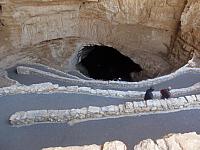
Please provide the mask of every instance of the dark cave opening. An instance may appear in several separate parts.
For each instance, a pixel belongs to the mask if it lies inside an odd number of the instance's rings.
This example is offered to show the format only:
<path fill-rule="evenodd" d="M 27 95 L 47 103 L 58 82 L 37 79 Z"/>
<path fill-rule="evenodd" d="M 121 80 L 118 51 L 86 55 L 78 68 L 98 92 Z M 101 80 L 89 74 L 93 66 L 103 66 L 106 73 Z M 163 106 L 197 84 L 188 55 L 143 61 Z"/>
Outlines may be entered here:
<path fill-rule="evenodd" d="M 85 46 L 80 52 L 78 56 L 79 60 L 78 64 L 76 66 L 79 71 L 84 74 L 94 79 L 103 80 L 107 81 L 110 80 L 118 80 L 127 81 L 132 82 L 130 81 L 135 81 L 132 75 L 132 74 L 136 73 L 136 74 L 141 72 L 142 70 L 141 66 L 132 61 L 130 58 L 122 54 L 114 48 L 102 45 L 101 46 L 97 45 L 92 45 L 94 46 Z"/>

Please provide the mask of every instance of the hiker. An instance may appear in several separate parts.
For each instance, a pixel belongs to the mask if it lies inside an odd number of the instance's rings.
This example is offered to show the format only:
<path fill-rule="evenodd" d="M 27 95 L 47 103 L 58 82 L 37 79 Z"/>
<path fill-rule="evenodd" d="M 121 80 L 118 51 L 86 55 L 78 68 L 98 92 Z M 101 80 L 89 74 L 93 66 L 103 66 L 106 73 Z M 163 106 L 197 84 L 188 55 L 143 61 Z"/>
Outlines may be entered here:
<path fill-rule="evenodd" d="M 161 99 L 167 99 L 171 97 L 171 92 L 170 94 L 171 87 L 169 85 L 169 87 L 165 89 L 161 89 L 160 91 L 161 95 Z"/>
<path fill-rule="evenodd" d="M 145 100 L 153 99 L 153 93 L 151 93 L 155 90 L 154 89 L 153 87 L 149 87 L 151 88 L 147 89 L 145 94 L 144 99 Z"/>

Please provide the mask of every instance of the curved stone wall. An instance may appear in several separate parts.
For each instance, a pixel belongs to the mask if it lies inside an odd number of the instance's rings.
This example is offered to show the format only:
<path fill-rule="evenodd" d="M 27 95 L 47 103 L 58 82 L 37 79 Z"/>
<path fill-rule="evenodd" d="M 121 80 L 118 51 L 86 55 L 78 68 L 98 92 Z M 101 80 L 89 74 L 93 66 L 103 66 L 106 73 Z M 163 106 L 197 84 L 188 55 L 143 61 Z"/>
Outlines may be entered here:
<path fill-rule="evenodd" d="M 102 81 L 96 81 L 79 79 L 73 80 L 75 79 L 67 78 L 59 75 L 64 75 L 65 73 L 59 71 L 58 74 L 54 74 L 50 72 L 47 72 L 43 71 L 33 68 L 21 66 L 19 67 L 18 68 L 18 73 L 23 74 L 32 74 L 32 75 L 36 74 L 45 77 L 52 77 L 52 79 L 56 79 L 56 80 L 71 84 L 73 83 L 75 86 L 60 87 L 56 84 L 54 85 L 51 83 L 39 84 L 35 84 L 30 86 L 20 85 L 19 83 L 15 85 L 8 87 L 0 88 L 0 95 L 18 94 L 29 93 L 54 93 L 58 92 L 67 93 L 81 93 L 94 95 L 112 97 L 132 99 L 143 99 L 144 97 L 145 92 L 135 91 L 134 88 L 146 87 L 146 88 L 151 86 L 155 84 L 161 83 L 168 80 L 172 79 L 175 77 L 188 72 L 199 73 L 200 69 L 194 68 L 190 68 L 184 67 L 173 73 L 165 76 L 153 79 L 151 79 L 139 82 L 131 82 L 133 83 L 126 82 L 108 81 L 110 82 Z M 171 90 L 171 93 L 173 97 L 178 97 L 188 95 L 190 95 L 190 93 L 197 93 L 200 89 L 200 84 L 196 82 L 193 86 L 179 89 L 175 89 Z M 160 93 L 159 91 L 155 91 L 154 93 L 153 91 L 154 97 L 155 98 L 160 98 Z M 111 90 L 108 88 L 115 88 L 117 90 Z M 102 90 L 102 88 L 107 88 L 109 89 L 107 90 Z"/>
<path fill-rule="evenodd" d="M 144 98 L 145 92 L 133 91 L 126 91 L 108 90 L 94 89 L 87 87 L 70 86 L 64 87 L 60 87 L 56 84 L 48 83 L 44 83 L 40 84 L 34 84 L 30 86 L 20 85 L 20 84 L 9 86 L 11 87 L 6 87 L 0 88 L 0 95 L 6 95 L 19 94 L 36 93 L 40 94 L 51 93 L 78 93 L 94 95 L 101 96 L 111 97 L 129 99 L 140 99 L 140 100 Z M 190 93 L 194 92 L 198 92 L 200 89 L 200 84 L 196 84 L 196 85 L 189 87 L 181 89 L 177 89 L 171 90 L 171 93 L 173 97 L 179 97 L 185 95 L 190 95 Z M 160 98 L 160 93 L 159 91 L 155 91 L 154 93 L 153 91 L 154 97 L 155 98 Z"/>
<path fill-rule="evenodd" d="M 196 73 L 200 73 L 200 69 L 197 68 L 183 67 L 173 73 L 163 76 L 152 79 L 145 80 L 138 82 L 127 82 L 119 81 L 121 82 L 115 81 L 106 81 L 96 80 L 86 81 L 82 79 L 78 80 L 71 79 L 69 78 L 65 78 L 61 76 L 56 75 L 50 72 L 45 72 L 47 71 L 40 70 L 33 68 L 22 66 L 18 66 L 17 68 L 17 72 L 20 74 L 24 74 L 31 75 L 29 74 L 36 75 L 47 76 L 52 77 L 59 80 L 63 81 L 70 82 L 70 81 L 76 83 L 76 85 L 79 85 L 79 83 L 84 82 L 84 84 L 89 86 L 90 88 L 90 83 L 95 83 L 97 87 L 98 85 L 98 84 L 109 88 L 118 87 L 129 87 L 135 89 L 133 88 L 147 87 L 155 85 L 174 78 L 183 74 L 191 72 Z"/>
<path fill-rule="evenodd" d="M 190 109 L 194 108 L 199 109 L 200 107 L 200 95 L 194 95 L 190 96 L 161 100 L 157 100 L 155 99 L 153 100 L 141 101 L 137 102 L 135 101 L 131 102 L 127 102 L 124 104 L 105 106 L 101 107 L 91 106 L 78 109 L 64 110 L 37 110 L 27 111 L 17 112 L 11 116 L 9 120 L 12 125 L 28 125 L 36 123 L 53 123 L 57 122 L 58 123 L 69 122 L 73 123 L 75 121 L 82 121 L 92 119 L 101 119 L 111 117 L 117 117 L 129 115 L 135 116 L 136 115 L 143 115 L 147 114 L 164 112 L 173 111 L 178 111 L 186 109 Z"/>

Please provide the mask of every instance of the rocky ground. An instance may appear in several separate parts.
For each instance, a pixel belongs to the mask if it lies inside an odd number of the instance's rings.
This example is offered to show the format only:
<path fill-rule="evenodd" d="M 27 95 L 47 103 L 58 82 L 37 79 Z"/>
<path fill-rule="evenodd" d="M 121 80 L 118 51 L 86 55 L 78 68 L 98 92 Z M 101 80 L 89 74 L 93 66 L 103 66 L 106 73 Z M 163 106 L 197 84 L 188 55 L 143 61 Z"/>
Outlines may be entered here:
<path fill-rule="evenodd" d="M 137 0 L 123 0 L 120 2 L 116 0 L 111 1 L 107 0 L 94 1 L 86 0 L 86 2 L 74 0 L 64 1 L 66 0 L 48 0 L 44 1 L 40 0 L 35 1 L 31 0 L 24 0 L 19 2 L 15 0 L 8 0 L 0 2 L 1 9 L 0 14 L 0 34 L 4 36 L 0 36 L 0 67 L 5 68 L 21 62 L 39 62 L 53 67 L 58 69 L 65 70 L 72 68 L 77 64 L 77 55 L 84 45 L 97 44 L 103 44 L 115 48 L 141 65 L 150 77 L 171 72 L 175 69 L 187 63 L 195 52 L 198 59 L 199 59 L 199 14 L 199 7 L 200 5 L 198 0 L 151 0 L 153 1 L 145 0 L 141 1 Z"/>
<path fill-rule="evenodd" d="M 0 68 L 0 88 L 5 87 L 6 87 L 16 84 L 16 81 L 12 80 L 7 77 L 7 72 L 5 70 L 1 70 Z"/>
<path fill-rule="evenodd" d="M 151 139 L 144 140 L 139 143 L 139 144 L 134 146 L 134 150 L 199 150 L 200 148 L 200 135 L 198 135 L 195 133 L 188 133 L 184 134 L 171 134 L 167 135 L 161 139 L 156 139 L 158 140 L 154 141 Z M 45 148 L 41 150 L 127 150 L 127 149 L 126 145 L 122 142 L 118 141 L 114 141 L 112 142 L 107 142 L 101 146 L 96 145 L 84 146 L 79 146 L 65 147 L 49 148 Z"/>

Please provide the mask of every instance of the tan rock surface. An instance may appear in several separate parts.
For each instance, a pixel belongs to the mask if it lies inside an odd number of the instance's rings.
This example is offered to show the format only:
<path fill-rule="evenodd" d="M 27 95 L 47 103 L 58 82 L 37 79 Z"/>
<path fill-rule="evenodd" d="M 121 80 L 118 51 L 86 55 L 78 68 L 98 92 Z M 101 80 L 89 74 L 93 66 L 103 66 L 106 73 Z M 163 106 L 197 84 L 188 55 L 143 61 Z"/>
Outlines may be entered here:
<path fill-rule="evenodd" d="M 174 59 L 172 60 L 177 62 L 177 64 L 181 63 L 185 63 L 189 56 L 191 58 L 193 53 L 196 53 L 195 61 L 197 62 L 197 67 L 199 67 L 200 66 L 198 62 L 199 62 L 200 58 L 200 21 L 200 1 L 198 0 L 188 0 L 188 1 L 182 14 L 180 21 L 180 25 L 177 32 L 177 36 L 174 46 L 172 43 L 173 49 L 173 51 L 171 57 Z"/>
<path fill-rule="evenodd" d="M 49 148 L 45 148 L 41 150 L 101 150 L 101 146 L 95 145 L 92 145 L 88 146 L 78 146 L 64 147 Z"/>
<path fill-rule="evenodd" d="M 125 150 L 127 149 L 125 144 L 122 142 L 118 141 L 114 141 L 112 142 L 106 142 L 102 147 L 100 146 L 95 145 L 85 146 L 78 146 L 64 147 L 62 148 L 63 147 L 49 148 L 45 148 L 41 150 Z"/>
<path fill-rule="evenodd" d="M 199 0 L 189 0 L 187 4 L 185 0 L 96 0 L 19 0 L 0 0 L 0 19 L 1 23 L 0 28 L 0 66 L 4 68 L 19 62 L 39 62 L 63 70 L 73 68 L 77 62 L 76 57 L 77 52 L 85 45 L 90 44 L 103 44 L 114 47 L 124 54 L 128 56 L 141 65 L 147 74 L 151 77 L 165 73 L 172 69 L 174 64 L 169 65 L 175 61 L 178 67 L 188 61 L 194 49 L 199 50 Z M 182 39 L 185 40 L 180 44 Z"/>
<path fill-rule="evenodd" d="M 149 139 L 147 140 L 142 141 L 137 145 L 134 148 L 134 150 L 199 150 L 200 148 L 200 135 L 198 135 L 195 133 L 188 133 L 184 134 L 171 134 L 167 136 L 166 135 L 163 139 L 159 139 L 155 142 Z"/>
<path fill-rule="evenodd" d="M 127 150 L 127 149 L 126 145 L 122 142 L 118 141 L 113 141 L 115 142 L 106 142 L 103 146 L 103 150 Z"/>
<path fill-rule="evenodd" d="M 199 150 L 200 148 L 200 135 L 198 135 L 194 132 L 190 132 L 192 133 L 178 134 L 170 134 L 166 136 L 161 139 L 154 141 L 150 139 L 145 140 L 140 142 L 138 145 L 134 146 L 134 150 Z M 100 146 L 95 145 L 87 146 L 76 146 L 61 148 L 63 147 L 51 148 L 45 148 L 41 150 L 125 150 L 127 149 L 125 144 L 122 142 L 118 141 L 114 141 L 112 142 L 106 142 L 102 147 Z"/>

